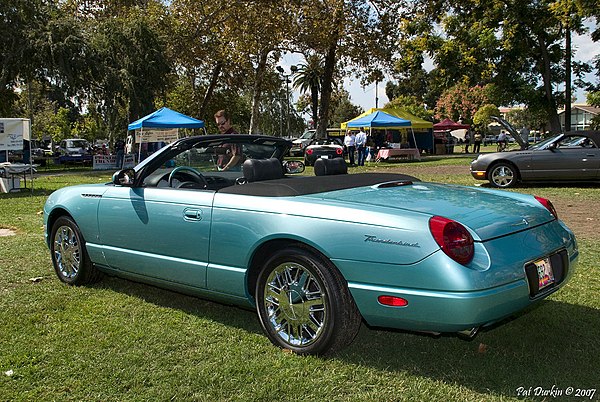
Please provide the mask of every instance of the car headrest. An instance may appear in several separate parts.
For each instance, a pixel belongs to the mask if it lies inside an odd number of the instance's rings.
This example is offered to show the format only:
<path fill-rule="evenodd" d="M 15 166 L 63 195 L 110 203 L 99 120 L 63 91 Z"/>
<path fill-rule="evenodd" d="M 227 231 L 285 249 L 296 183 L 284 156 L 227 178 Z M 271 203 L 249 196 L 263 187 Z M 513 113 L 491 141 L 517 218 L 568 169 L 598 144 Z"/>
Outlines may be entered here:
<path fill-rule="evenodd" d="M 248 159 L 243 163 L 242 168 L 243 174 L 247 181 L 250 182 L 282 178 L 284 174 L 282 163 L 276 158 L 270 158 L 268 159 Z"/>
<path fill-rule="evenodd" d="M 344 158 L 339 157 L 339 158 L 328 159 L 324 159 L 320 158 L 315 161 L 314 165 L 314 169 L 315 175 L 319 176 L 328 175 L 332 175 L 347 174 L 348 170 L 346 163 Z"/>

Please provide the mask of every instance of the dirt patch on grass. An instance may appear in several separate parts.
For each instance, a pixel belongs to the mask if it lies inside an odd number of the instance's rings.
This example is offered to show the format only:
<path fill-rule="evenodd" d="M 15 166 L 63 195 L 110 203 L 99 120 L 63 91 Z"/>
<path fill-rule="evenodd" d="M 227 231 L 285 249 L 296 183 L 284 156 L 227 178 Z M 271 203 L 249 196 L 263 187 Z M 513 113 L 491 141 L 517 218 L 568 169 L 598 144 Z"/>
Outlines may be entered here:
<path fill-rule="evenodd" d="M 586 238 L 597 238 L 598 234 L 598 226 L 600 223 L 600 210 L 593 205 L 595 203 L 588 201 L 569 200 L 561 198 L 553 198 L 552 202 L 556 209 L 561 220 L 574 232 L 577 237 Z"/>
<path fill-rule="evenodd" d="M 425 166 L 413 167 L 404 165 L 404 166 L 397 168 L 389 170 L 390 173 L 398 173 L 410 175 L 414 176 L 419 177 L 419 175 L 439 174 L 450 175 L 466 175 L 470 177 L 470 167 L 468 166 L 453 165 L 441 166 Z"/>

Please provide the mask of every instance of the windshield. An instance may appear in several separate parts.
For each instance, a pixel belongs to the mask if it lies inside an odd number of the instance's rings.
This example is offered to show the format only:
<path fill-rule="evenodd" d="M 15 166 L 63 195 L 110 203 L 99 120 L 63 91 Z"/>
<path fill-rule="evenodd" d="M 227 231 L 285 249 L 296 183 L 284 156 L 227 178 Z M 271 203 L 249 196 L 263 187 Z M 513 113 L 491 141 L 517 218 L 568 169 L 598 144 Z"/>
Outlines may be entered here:
<path fill-rule="evenodd" d="M 66 146 L 70 148 L 87 148 L 88 146 L 88 144 L 86 140 L 69 140 L 71 141 L 67 141 Z"/>
<path fill-rule="evenodd" d="M 254 164 L 258 165 L 257 160 L 266 160 L 272 158 L 278 161 L 281 167 L 283 156 L 291 146 L 290 142 L 281 138 L 262 136 L 232 135 L 230 136 L 204 136 L 183 139 L 163 148 L 145 160 L 135 167 L 136 172 L 141 172 L 141 180 L 145 186 L 196 189 L 207 189 L 214 190 L 235 184 L 237 179 L 245 176 L 241 169 L 245 161 L 252 159 Z"/>
<path fill-rule="evenodd" d="M 307 131 L 303 133 L 303 135 L 299 138 L 302 139 L 310 139 L 314 136 L 315 132 L 313 131 Z"/>
<path fill-rule="evenodd" d="M 541 149 L 545 149 L 548 145 L 549 144 L 555 141 L 558 137 L 562 136 L 562 134 L 560 134 L 560 135 L 549 138 L 536 144 L 531 146 L 529 149 L 536 150 Z"/>
<path fill-rule="evenodd" d="M 327 138 L 325 139 L 320 139 L 314 140 L 311 144 L 312 146 L 317 145 L 336 145 L 341 146 L 341 144 L 340 140 L 333 138 Z"/>
<path fill-rule="evenodd" d="M 172 146 L 163 148 L 149 159 L 145 160 L 135 168 L 139 170 L 149 164 L 153 165 L 152 169 L 173 168 L 183 166 L 195 168 L 201 173 L 227 170 L 232 171 L 240 171 L 244 161 L 248 159 L 263 159 L 274 158 L 281 159 L 286 149 L 287 142 L 279 138 L 261 138 L 239 135 L 234 137 L 222 138 L 214 138 L 199 137 L 176 143 Z"/>

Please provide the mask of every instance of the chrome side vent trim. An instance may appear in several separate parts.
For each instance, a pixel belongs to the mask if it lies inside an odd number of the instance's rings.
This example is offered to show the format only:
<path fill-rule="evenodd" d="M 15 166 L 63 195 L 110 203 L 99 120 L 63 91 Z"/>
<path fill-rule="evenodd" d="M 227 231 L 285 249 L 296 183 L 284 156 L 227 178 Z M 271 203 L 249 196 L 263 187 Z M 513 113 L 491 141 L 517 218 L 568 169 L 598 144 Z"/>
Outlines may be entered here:
<path fill-rule="evenodd" d="M 382 183 L 377 185 L 373 186 L 373 188 L 389 188 L 405 186 L 414 184 L 413 183 L 413 182 L 409 180 L 404 180 L 400 181 L 395 181 Z"/>

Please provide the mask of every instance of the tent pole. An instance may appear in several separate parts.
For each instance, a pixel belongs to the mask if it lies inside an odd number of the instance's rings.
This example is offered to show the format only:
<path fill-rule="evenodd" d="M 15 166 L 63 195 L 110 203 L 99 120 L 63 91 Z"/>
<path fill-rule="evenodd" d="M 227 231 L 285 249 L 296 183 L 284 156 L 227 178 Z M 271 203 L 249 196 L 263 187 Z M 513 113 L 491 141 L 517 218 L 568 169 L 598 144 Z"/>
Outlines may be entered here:
<path fill-rule="evenodd" d="M 411 125 L 411 129 L 414 145 L 417 150 L 417 156 L 419 160 L 421 159 L 420 152 L 420 151 L 417 145 L 415 136 L 414 131 L 412 127 Z"/>
<path fill-rule="evenodd" d="M 140 127 L 140 138 L 139 145 L 138 158 L 138 162 L 136 163 L 140 163 L 141 161 L 141 146 L 143 139 L 143 127 L 144 126 Z M 135 135 L 135 130 L 134 132 L 134 137 Z"/>

